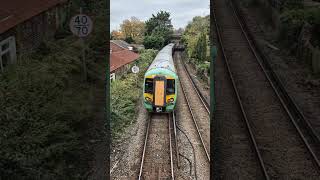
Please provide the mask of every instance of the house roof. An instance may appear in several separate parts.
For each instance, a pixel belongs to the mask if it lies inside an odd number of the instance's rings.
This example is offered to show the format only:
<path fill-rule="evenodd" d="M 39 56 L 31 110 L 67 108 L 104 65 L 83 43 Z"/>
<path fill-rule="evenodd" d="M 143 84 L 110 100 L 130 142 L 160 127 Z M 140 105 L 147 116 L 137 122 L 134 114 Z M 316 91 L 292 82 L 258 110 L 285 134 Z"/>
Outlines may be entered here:
<path fill-rule="evenodd" d="M 123 48 L 130 49 L 128 48 L 133 46 L 131 45 L 125 41 L 121 40 L 111 40 L 111 42 L 112 42 L 119 46 Z"/>
<path fill-rule="evenodd" d="M 119 46 L 116 44 L 112 42 L 110 42 L 110 49 L 112 50 L 110 56 L 110 72 L 112 72 L 121 67 L 134 61 L 139 58 L 139 54 L 133 52 L 129 50 Z"/>
<path fill-rule="evenodd" d="M 122 47 L 121 47 L 116 44 L 112 42 L 110 44 L 110 50 L 111 48 L 112 52 L 116 52 L 121 51 L 126 49 Z"/>
<path fill-rule="evenodd" d="M 0 2 L 0 33 L 2 33 L 29 19 L 59 4 L 61 4 L 67 2 L 67 0 L 23 0 L 25 1 L 19 0 L 4 0 Z"/>

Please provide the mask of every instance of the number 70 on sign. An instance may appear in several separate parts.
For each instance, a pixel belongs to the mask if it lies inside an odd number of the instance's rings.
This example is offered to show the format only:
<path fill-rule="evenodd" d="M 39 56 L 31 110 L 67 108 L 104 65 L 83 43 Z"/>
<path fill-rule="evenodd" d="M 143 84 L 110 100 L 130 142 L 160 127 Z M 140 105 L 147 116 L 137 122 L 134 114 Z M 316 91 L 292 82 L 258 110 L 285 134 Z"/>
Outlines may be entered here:
<path fill-rule="evenodd" d="M 93 24 L 91 18 L 88 16 L 83 14 L 79 14 L 71 18 L 69 26 L 70 26 L 70 29 L 73 34 L 79 37 L 85 37 L 91 33 Z"/>

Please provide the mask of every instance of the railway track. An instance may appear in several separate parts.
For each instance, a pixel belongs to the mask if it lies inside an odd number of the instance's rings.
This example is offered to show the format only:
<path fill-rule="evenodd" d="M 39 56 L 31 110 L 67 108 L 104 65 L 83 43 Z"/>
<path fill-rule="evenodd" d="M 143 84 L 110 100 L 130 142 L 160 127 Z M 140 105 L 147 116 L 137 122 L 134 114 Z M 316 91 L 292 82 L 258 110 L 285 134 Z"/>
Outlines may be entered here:
<path fill-rule="evenodd" d="M 175 160 L 177 157 L 174 152 L 177 151 L 173 144 L 176 143 L 176 134 L 175 125 L 172 123 L 175 122 L 175 118 L 172 113 L 168 114 L 150 114 L 146 131 L 144 145 L 142 154 L 138 179 L 141 180 L 166 179 L 175 180 L 175 169 L 176 165 Z"/>
<path fill-rule="evenodd" d="M 196 129 L 207 157 L 208 161 L 210 161 L 210 131 L 209 116 L 210 112 L 209 108 L 200 94 L 200 92 L 196 87 L 196 86 L 188 73 L 188 72 L 183 64 L 180 52 L 177 52 L 176 61 L 181 87 L 182 94 L 185 96 L 187 103 L 189 109 Z"/>
<path fill-rule="evenodd" d="M 210 154 L 210 136 L 209 113 L 208 108 L 205 102 L 201 97 L 199 92 L 197 92 L 197 88 L 189 78 L 188 72 L 186 70 L 181 59 L 180 52 L 176 52 L 174 55 L 177 71 L 179 75 L 180 87 L 180 100 L 177 101 L 181 104 L 178 110 L 179 118 L 178 117 L 179 122 L 188 134 L 191 141 L 194 147 L 195 155 L 195 165 L 196 173 L 195 177 L 199 179 L 209 178 Z"/>
<path fill-rule="evenodd" d="M 247 37 L 252 43 L 253 48 L 254 46 L 257 53 L 261 58 L 261 60 L 260 64 L 266 74 L 268 74 L 270 81 L 275 83 L 275 87 L 279 93 L 279 95 L 283 100 L 283 101 L 288 107 L 288 109 L 295 118 L 296 120 L 297 118 L 297 123 L 300 127 L 304 127 L 303 130 L 306 130 L 305 134 L 309 134 L 313 140 L 313 144 L 320 144 L 320 136 L 316 129 L 314 127 L 318 128 L 318 124 L 314 124 L 310 123 L 309 119 L 305 116 L 294 100 L 289 94 L 286 89 L 282 81 L 278 76 L 273 70 L 270 63 L 269 57 L 266 56 L 258 46 L 257 44 L 258 44 L 255 38 L 252 34 L 249 29 L 248 24 L 240 11 L 240 9 L 238 3 L 234 3 L 235 11 L 238 15 L 239 19 L 243 25 L 243 29 L 247 32 Z M 315 149 L 316 149 L 320 150 L 318 145 Z M 320 157 L 320 153 L 316 156 Z M 314 118 L 313 121 L 317 121 Z"/>
<path fill-rule="evenodd" d="M 281 90 L 279 83 L 272 76 L 272 72 L 263 65 L 261 56 L 250 38 L 241 18 L 232 3 L 232 1 L 216 0 L 213 5 L 214 9 L 213 14 L 218 39 L 224 62 L 225 62 L 232 86 L 234 90 L 243 119 L 260 166 L 261 172 L 265 179 L 274 179 L 285 178 L 290 179 L 295 178 L 302 179 L 306 177 L 315 179 L 319 177 L 320 164 L 316 154 L 317 146 L 317 139 L 308 130 L 307 126 L 298 126 L 302 122 L 306 122 L 292 105 L 286 95 L 285 91 Z"/>
<path fill-rule="evenodd" d="M 189 81 L 191 81 L 192 85 L 196 92 L 196 93 L 201 101 L 204 105 L 209 115 L 210 113 L 210 105 L 208 101 L 201 92 L 199 88 L 196 84 L 193 78 L 192 78 L 190 73 L 187 67 L 185 62 L 183 61 L 182 60 L 183 67 L 185 71 L 187 74 Z"/>

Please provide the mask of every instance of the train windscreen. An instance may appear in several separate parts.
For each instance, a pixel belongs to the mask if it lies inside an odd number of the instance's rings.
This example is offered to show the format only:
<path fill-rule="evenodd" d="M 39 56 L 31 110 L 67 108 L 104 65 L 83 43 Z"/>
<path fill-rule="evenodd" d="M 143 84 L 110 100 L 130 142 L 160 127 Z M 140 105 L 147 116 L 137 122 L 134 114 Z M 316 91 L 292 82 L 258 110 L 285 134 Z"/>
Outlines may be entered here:
<path fill-rule="evenodd" d="M 146 78 L 145 83 L 145 93 L 153 93 L 153 79 L 149 78 Z"/>
<path fill-rule="evenodd" d="M 167 85 L 166 94 L 168 95 L 175 94 L 175 80 L 173 79 L 167 79 Z"/>

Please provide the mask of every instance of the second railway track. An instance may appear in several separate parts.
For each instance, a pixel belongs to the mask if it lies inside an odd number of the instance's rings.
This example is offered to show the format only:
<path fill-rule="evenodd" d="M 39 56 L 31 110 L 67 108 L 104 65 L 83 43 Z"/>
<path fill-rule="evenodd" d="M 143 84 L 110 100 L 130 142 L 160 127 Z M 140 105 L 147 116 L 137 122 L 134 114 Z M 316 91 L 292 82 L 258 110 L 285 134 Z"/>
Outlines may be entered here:
<path fill-rule="evenodd" d="M 176 52 L 175 57 L 176 61 L 176 65 L 180 80 L 181 86 L 181 95 L 185 96 L 187 101 L 187 105 L 189 108 L 196 128 L 204 148 L 208 160 L 210 161 L 210 124 L 209 115 L 210 113 L 209 108 L 205 102 L 205 101 L 201 96 L 186 69 L 182 61 L 180 52 Z"/>
<path fill-rule="evenodd" d="M 234 90 L 237 95 L 238 103 L 241 107 L 243 119 L 246 120 L 247 128 L 256 147 L 256 153 L 260 163 L 261 169 L 266 179 L 293 179 L 291 178 L 303 179 L 307 177 L 311 179 L 315 179 L 319 177 L 319 162 L 315 153 L 315 147 L 313 143 L 313 137 L 309 136 L 304 129 L 297 124 L 298 119 L 293 115 L 289 105 L 284 100 L 279 91 L 275 86 L 277 85 L 270 77 L 261 64 L 259 56 L 248 37 L 246 32 L 231 1 L 221 0 L 217 0 L 213 3 L 216 30 L 221 49 L 223 54 L 220 59 L 225 61 Z"/>
<path fill-rule="evenodd" d="M 194 161 L 196 173 L 196 179 L 209 179 L 210 175 L 209 169 L 210 165 L 210 133 L 209 112 L 206 107 L 206 104 L 200 99 L 201 97 L 197 94 L 196 89 L 189 78 L 187 72 L 182 63 L 183 63 L 180 54 L 182 52 L 176 52 L 174 55 L 175 62 L 177 71 L 179 75 L 179 79 L 180 83 L 179 88 L 179 96 L 177 110 L 177 115 L 179 124 L 186 133 L 190 140 L 194 148 L 194 152 L 195 157 Z"/>

